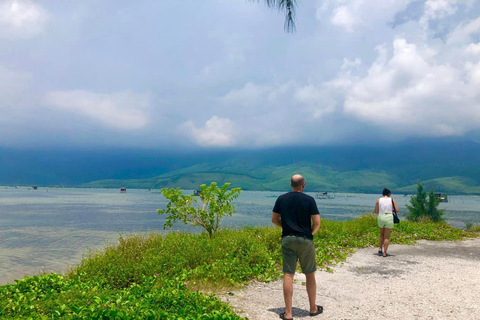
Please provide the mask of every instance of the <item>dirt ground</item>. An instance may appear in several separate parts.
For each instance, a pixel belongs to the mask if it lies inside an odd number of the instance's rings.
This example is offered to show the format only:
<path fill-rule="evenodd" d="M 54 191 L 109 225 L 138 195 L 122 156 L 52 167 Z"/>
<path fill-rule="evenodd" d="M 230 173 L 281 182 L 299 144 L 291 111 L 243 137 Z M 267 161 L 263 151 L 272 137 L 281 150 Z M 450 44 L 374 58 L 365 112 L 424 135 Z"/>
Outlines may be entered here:
<path fill-rule="evenodd" d="M 451 242 L 438 242 L 422 240 L 413 246 L 391 244 L 389 251 L 390 257 L 383 258 L 376 255 L 378 248 L 367 248 L 359 250 L 347 259 L 343 266 L 336 266 L 333 273 L 322 271 L 316 271 L 317 287 L 317 304 L 324 306 L 324 313 L 313 318 L 309 317 L 307 293 L 302 283 L 306 278 L 301 274 L 295 274 L 293 309 L 294 319 L 370 319 L 403 319 L 480 319 L 480 239 L 470 239 L 465 241 Z M 281 280 L 269 283 L 253 283 L 241 291 L 218 294 L 222 299 L 229 302 L 238 314 L 252 320 L 279 319 L 279 314 L 284 312 L 284 304 Z"/>

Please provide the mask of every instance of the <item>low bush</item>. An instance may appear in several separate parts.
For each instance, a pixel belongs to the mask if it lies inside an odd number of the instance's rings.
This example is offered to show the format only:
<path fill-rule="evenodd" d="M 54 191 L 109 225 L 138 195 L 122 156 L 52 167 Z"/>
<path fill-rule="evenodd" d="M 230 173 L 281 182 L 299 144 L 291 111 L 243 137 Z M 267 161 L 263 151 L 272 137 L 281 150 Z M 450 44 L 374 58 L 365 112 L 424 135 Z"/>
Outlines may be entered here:
<path fill-rule="evenodd" d="M 0 287 L 0 315 L 2 319 L 105 319 L 174 319 L 243 319 L 231 311 L 230 307 L 214 296 L 188 290 L 187 284 L 177 279 L 171 280 L 162 280 L 160 285 L 157 277 L 146 277 L 142 279 L 142 285 L 133 283 L 126 288 L 120 290 L 116 290 L 79 277 L 67 279 L 57 274 L 50 274 L 33 277 L 27 277 L 12 284 Z"/>
<path fill-rule="evenodd" d="M 237 230 L 221 230 L 210 237 L 206 234 L 172 233 L 165 236 L 154 234 L 147 236 L 136 235 L 119 238 L 119 244 L 87 255 L 77 267 L 71 270 L 64 276 L 56 274 L 28 277 L 0 287 L 0 319 L 233 319 L 241 319 L 226 305 L 213 295 L 206 295 L 195 290 L 240 286 L 254 279 L 267 282 L 279 278 L 281 274 L 281 229 L 272 227 L 248 227 Z M 357 248 L 377 246 L 379 234 L 375 215 L 369 213 L 349 222 L 322 221 L 321 227 L 314 237 L 318 265 L 320 269 L 332 271 L 332 266 L 342 261 Z M 412 244 L 418 239 L 439 240 L 459 240 L 466 237 L 477 237 L 476 233 L 454 228 L 445 223 L 402 221 L 391 233 L 391 243 Z"/>

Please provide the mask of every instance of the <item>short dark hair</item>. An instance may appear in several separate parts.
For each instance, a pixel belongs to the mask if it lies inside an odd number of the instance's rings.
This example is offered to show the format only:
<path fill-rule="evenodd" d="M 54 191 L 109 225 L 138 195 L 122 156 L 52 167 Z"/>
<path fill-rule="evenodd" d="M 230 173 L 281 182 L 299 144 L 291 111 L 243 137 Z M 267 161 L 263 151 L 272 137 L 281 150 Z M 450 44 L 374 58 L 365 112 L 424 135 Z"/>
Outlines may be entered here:
<path fill-rule="evenodd" d="M 297 179 L 293 178 L 299 175 L 293 175 L 291 179 L 291 187 L 294 188 L 299 188 L 304 183 L 304 179 L 301 175 L 300 177 L 302 178 L 295 178 Z"/>
<path fill-rule="evenodd" d="M 382 196 L 386 196 L 390 194 L 391 194 L 390 190 L 386 188 L 384 188 L 382 194 L 384 195 Z"/>

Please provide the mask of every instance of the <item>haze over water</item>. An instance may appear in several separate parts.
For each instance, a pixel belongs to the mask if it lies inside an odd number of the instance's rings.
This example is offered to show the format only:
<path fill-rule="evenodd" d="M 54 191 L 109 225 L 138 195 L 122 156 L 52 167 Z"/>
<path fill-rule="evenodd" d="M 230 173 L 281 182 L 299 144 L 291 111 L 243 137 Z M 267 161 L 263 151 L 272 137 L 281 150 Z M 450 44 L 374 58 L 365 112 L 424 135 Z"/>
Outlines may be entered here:
<path fill-rule="evenodd" d="M 158 190 L 151 192 L 147 190 L 129 190 L 122 194 L 118 190 L 108 189 L 38 188 L 38 190 L 22 187 L 0 187 L 0 285 L 11 282 L 24 276 L 53 271 L 62 272 L 80 262 L 83 254 L 91 250 L 101 249 L 106 245 L 116 243 L 120 235 L 127 235 L 132 233 L 167 232 L 163 229 L 164 217 L 157 214 L 157 209 L 165 207 L 166 201 Z M 270 217 L 276 197 L 285 192 L 253 191 L 243 191 L 235 203 L 237 211 L 232 217 L 227 217 L 223 222 L 224 227 L 234 228 L 246 226 L 271 226 Z M 323 220 L 343 220 L 354 219 L 363 213 L 372 211 L 375 201 L 380 195 L 368 194 L 331 194 L 335 199 L 316 199 Z M 446 209 L 445 218 L 451 225 L 462 228 L 469 222 L 480 223 L 480 196 L 449 196 L 449 202 L 439 206 Z M 400 207 L 400 213 L 405 212 L 405 204 L 411 199 L 402 195 L 393 195 Z M 193 232 L 200 232 L 201 228 L 194 228 L 177 223 L 172 229 Z M 307 193 L 315 197 L 316 193 Z"/>

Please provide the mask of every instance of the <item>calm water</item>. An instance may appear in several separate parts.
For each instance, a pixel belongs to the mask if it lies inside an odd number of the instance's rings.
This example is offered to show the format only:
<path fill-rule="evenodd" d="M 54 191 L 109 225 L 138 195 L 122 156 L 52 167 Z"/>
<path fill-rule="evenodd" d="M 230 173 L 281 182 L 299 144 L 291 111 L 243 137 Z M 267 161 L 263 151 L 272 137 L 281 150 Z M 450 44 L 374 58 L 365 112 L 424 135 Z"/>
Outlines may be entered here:
<path fill-rule="evenodd" d="M 114 244 L 120 235 L 127 235 L 133 233 L 164 232 L 163 228 L 164 218 L 155 211 L 166 206 L 166 201 L 160 193 L 153 193 L 147 190 L 129 190 L 125 193 L 109 189 L 99 189 L 39 188 L 35 190 L 27 188 L 0 187 L 0 285 L 28 275 L 51 271 L 62 272 L 79 262 L 84 254 L 91 250 L 100 249 L 108 244 Z M 270 219 L 273 206 L 277 196 L 283 192 L 262 192 L 244 191 L 235 202 L 237 213 L 223 221 L 223 226 L 234 228 L 248 225 L 255 226 L 271 225 Z M 316 199 L 322 219 L 337 220 L 354 219 L 363 213 L 372 211 L 378 195 L 364 194 L 334 194 L 334 199 Z M 449 196 L 449 203 L 443 203 L 439 206 L 446 209 L 446 220 L 454 226 L 463 228 L 466 222 L 480 223 L 480 196 Z M 405 210 L 404 205 L 409 202 L 409 197 L 392 195 L 398 202 L 401 211 Z M 202 231 L 178 223 L 174 229 L 189 231 Z"/>

